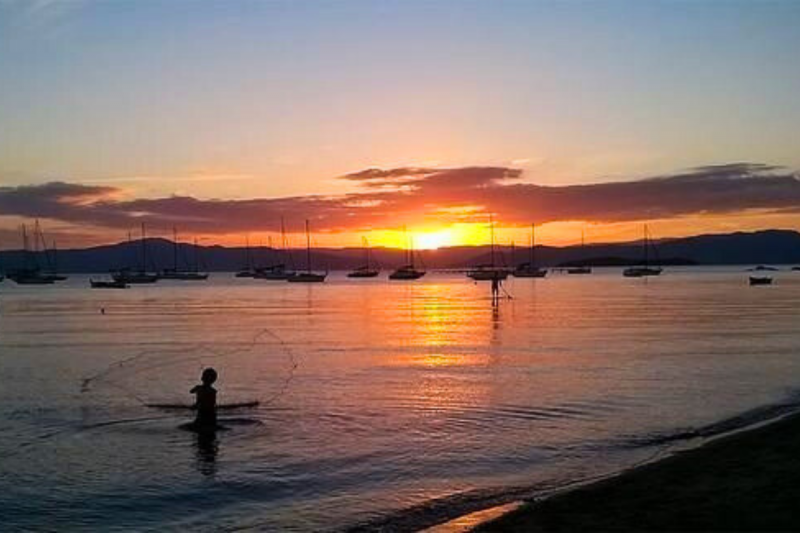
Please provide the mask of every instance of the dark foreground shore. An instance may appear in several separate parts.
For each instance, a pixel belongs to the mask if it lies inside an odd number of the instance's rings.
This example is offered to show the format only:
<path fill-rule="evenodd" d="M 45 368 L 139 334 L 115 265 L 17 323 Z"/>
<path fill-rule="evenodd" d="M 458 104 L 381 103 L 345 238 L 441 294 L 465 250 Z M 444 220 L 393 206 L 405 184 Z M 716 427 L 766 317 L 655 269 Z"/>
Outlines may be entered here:
<path fill-rule="evenodd" d="M 526 504 L 499 519 L 482 524 L 476 532 L 535 531 L 800 531 L 800 415 L 794 415 L 763 427 L 720 439 L 693 450 L 627 472 L 619 476 L 564 493 L 543 501 Z"/>

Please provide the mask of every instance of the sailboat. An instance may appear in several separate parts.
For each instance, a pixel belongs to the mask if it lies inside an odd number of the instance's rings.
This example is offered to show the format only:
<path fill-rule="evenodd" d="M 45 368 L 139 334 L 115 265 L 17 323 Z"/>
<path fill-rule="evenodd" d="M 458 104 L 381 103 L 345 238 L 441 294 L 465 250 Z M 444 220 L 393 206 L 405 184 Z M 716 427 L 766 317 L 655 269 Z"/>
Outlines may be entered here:
<path fill-rule="evenodd" d="M 236 273 L 234 277 L 241 278 L 251 278 L 255 277 L 256 272 L 253 266 L 252 259 L 249 242 L 249 236 L 246 236 L 246 263 L 245 267 Z"/>
<path fill-rule="evenodd" d="M 128 267 L 112 272 L 111 276 L 113 280 L 121 283 L 132 284 L 147 284 L 156 282 L 159 278 L 159 274 L 147 272 L 147 250 L 145 224 L 141 223 L 141 263 L 138 269 L 133 269 Z"/>
<path fill-rule="evenodd" d="M 531 224 L 530 252 L 529 261 L 518 265 L 512 273 L 514 277 L 527 278 L 543 278 L 547 275 L 547 270 L 536 266 L 535 255 L 535 225 Z"/>
<path fill-rule="evenodd" d="M 178 258 L 179 252 L 179 246 L 176 228 L 173 227 L 173 268 L 163 269 L 159 275 L 160 278 L 165 279 L 187 281 L 203 281 L 208 279 L 209 274 L 199 272 L 199 250 L 196 239 L 194 240 L 193 259 L 193 264 L 186 270 L 180 270 Z"/>
<path fill-rule="evenodd" d="M 296 274 L 292 271 L 287 269 L 285 261 L 278 260 L 280 261 L 268 266 L 256 269 L 253 277 L 266 280 L 275 281 L 284 281 Z M 281 246 L 284 258 L 288 255 L 288 246 L 285 231 L 285 226 L 283 217 L 281 217 Z M 270 244 L 270 249 L 272 249 L 271 242 Z"/>
<path fill-rule="evenodd" d="M 8 278 L 21 285 L 39 285 L 52 284 L 57 280 L 55 276 L 44 273 L 40 267 L 37 260 L 38 250 L 38 239 L 39 227 L 37 220 L 34 232 L 34 237 L 33 252 L 31 249 L 27 228 L 23 223 L 21 230 L 23 245 L 23 267 L 11 270 L 7 274 Z"/>
<path fill-rule="evenodd" d="M 362 237 L 362 241 L 364 250 L 364 264 L 355 269 L 347 274 L 347 277 L 352 278 L 371 278 L 376 277 L 380 274 L 378 268 L 373 268 L 370 264 L 371 251 L 368 244 L 366 237 Z"/>
<path fill-rule="evenodd" d="M 286 278 L 288 282 L 295 283 L 319 283 L 324 282 L 327 276 L 327 272 L 324 274 L 312 272 L 311 253 L 310 242 L 309 221 L 305 220 L 305 225 L 307 245 L 306 256 L 306 267 L 308 269 L 304 272 L 299 272 Z"/>
<path fill-rule="evenodd" d="M 585 265 L 567 268 L 567 274 L 575 274 L 579 275 L 584 274 L 591 274 L 592 270 L 590 266 Z M 584 232 L 582 229 L 581 236 L 581 257 L 585 258 L 584 252 L 585 246 L 585 239 Z"/>
<path fill-rule="evenodd" d="M 406 229 L 404 226 L 403 230 L 407 240 L 406 257 L 407 264 L 403 265 L 392 272 L 389 276 L 389 280 L 415 280 L 422 277 L 427 273 L 423 270 L 419 270 L 415 268 L 414 261 L 413 238 L 409 240 Z"/>
<path fill-rule="evenodd" d="M 490 214 L 490 265 L 479 265 L 467 272 L 467 277 L 477 281 L 482 281 L 505 280 L 509 273 L 508 269 L 497 267 L 495 258 L 494 225 Z"/>
<path fill-rule="evenodd" d="M 627 268 L 623 271 L 623 276 L 628 277 L 637 277 L 656 276 L 662 274 L 662 268 L 658 267 L 651 267 L 649 263 L 649 250 L 651 246 L 648 228 L 645 223 L 644 228 L 643 250 L 644 254 L 643 262 L 643 266 L 639 266 Z"/>

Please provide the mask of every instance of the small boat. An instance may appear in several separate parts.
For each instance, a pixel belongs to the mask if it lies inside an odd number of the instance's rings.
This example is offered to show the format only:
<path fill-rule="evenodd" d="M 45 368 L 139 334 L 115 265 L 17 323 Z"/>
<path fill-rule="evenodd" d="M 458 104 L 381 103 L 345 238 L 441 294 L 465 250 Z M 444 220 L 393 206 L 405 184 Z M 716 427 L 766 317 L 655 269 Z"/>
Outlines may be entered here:
<path fill-rule="evenodd" d="M 763 277 L 749 276 L 749 285 L 753 286 L 760 285 L 771 285 L 773 280 L 772 278 L 768 277 Z"/>
<path fill-rule="evenodd" d="M 479 265 L 469 270 L 466 275 L 471 279 L 475 281 L 501 281 L 506 279 L 509 274 L 509 270 L 505 268 L 497 267 L 495 259 L 494 227 L 491 214 L 489 219 L 490 231 L 490 264 L 486 265 Z"/>
<path fill-rule="evenodd" d="M 295 273 L 287 278 L 286 280 L 291 283 L 319 283 L 324 282 L 327 276 L 327 271 L 325 274 L 312 272 L 310 244 L 309 222 L 307 219 L 305 222 L 306 237 L 307 237 L 306 263 L 307 271 Z"/>
<path fill-rule="evenodd" d="M 113 280 L 109 281 L 101 280 L 96 280 L 90 279 L 90 287 L 94 289 L 126 289 L 130 286 L 125 282 Z"/>
<path fill-rule="evenodd" d="M 662 273 L 663 269 L 659 267 L 651 267 L 649 259 L 649 251 L 652 245 L 650 241 L 649 232 L 646 224 L 644 227 L 643 252 L 643 266 L 630 267 L 623 270 L 623 276 L 626 277 L 636 278 L 652 276 L 657 276 Z"/>
<path fill-rule="evenodd" d="M 517 266 L 512 273 L 513 277 L 526 278 L 543 278 L 547 275 L 547 270 L 536 266 L 535 257 L 535 227 L 532 223 L 531 228 L 530 257 L 528 262 L 522 263 Z"/>
<path fill-rule="evenodd" d="M 373 278 L 378 276 L 380 271 L 370 265 L 370 260 L 371 252 L 366 237 L 362 237 L 362 241 L 365 255 L 365 264 L 356 268 L 347 274 L 347 278 Z"/>
<path fill-rule="evenodd" d="M 800 266 L 795 266 L 790 269 L 793 271 L 800 271 Z"/>
<path fill-rule="evenodd" d="M 417 269 L 414 264 L 413 238 L 409 240 L 408 237 L 406 228 L 404 226 L 404 231 L 407 241 L 406 255 L 407 260 L 407 264 L 401 266 L 392 272 L 387 278 L 391 280 L 414 280 L 419 279 L 425 275 L 426 271 Z"/>

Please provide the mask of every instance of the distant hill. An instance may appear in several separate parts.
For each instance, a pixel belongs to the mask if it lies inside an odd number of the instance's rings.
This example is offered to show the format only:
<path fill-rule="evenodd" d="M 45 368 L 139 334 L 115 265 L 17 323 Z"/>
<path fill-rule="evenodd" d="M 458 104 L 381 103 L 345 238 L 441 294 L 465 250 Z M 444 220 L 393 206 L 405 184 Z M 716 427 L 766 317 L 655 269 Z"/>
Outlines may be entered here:
<path fill-rule="evenodd" d="M 786 230 L 770 230 L 758 232 L 705 235 L 686 238 L 663 240 L 657 243 L 658 254 L 670 264 L 800 264 L 800 233 Z M 566 264 L 623 265 L 638 263 L 642 256 L 641 242 L 626 243 L 563 247 L 539 246 L 536 251 L 537 262 L 543 266 L 554 266 Z M 141 240 L 97 247 L 59 251 L 57 257 L 58 271 L 96 273 L 140 264 Z M 246 249 L 239 247 L 201 246 L 195 251 L 194 245 L 181 243 L 178 248 L 179 262 L 185 264 L 198 253 L 202 269 L 213 271 L 234 271 L 245 266 Z M 420 252 L 419 259 L 427 268 L 459 269 L 490 262 L 489 246 L 460 246 Z M 336 270 L 353 268 L 362 262 L 363 250 L 356 248 L 331 249 L 319 248 L 312 250 L 312 262 L 315 268 Z M 295 249 L 287 256 L 267 247 L 255 247 L 249 251 L 255 265 L 266 265 L 283 260 L 299 269 L 305 267 L 305 252 Z M 157 238 L 147 239 L 149 269 L 172 267 L 174 250 L 172 241 Z M 385 269 L 405 263 L 405 252 L 397 249 L 373 248 L 373 257 Z M 23 251 L 0 251 L 0 272 L 21 266 L 23 262 Z M 508 265 L 527 260 L 528 249 L 517 249 L 513 256 L 510 247 L 496 247 L 501 262 Z M 44 254 L 39 253 L 37 259 L 41 264 L 45 264 Z"/>

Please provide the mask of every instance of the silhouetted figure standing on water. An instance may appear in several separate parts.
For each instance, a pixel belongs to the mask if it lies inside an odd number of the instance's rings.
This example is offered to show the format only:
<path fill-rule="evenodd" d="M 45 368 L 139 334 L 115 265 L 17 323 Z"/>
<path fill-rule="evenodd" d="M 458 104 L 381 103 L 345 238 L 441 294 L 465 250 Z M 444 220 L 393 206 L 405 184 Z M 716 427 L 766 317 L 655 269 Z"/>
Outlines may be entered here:
<path fill-rule="evenodd" d="M 497 304 L 499 300 L 500 281 L 497 277 L 493 277 L 491 282 L 492 284 L 491 288 L 492 294 L 492 300 L 493 304 Z"/>
<path fill-rule="evenodd" d="M 191 389 L 190 393 L 195 395 L 195 401 L 194 408 L 196 411 L 196 417 L 193 424 L 194 429 L 214 431 L 217 427 L 217 390 L 212 386 L 216 381 L 218 376 L 216 371 L 212 368 L 206 368 L 202 373 L 201 378 L 202 384 L 196 386 Z"/>

